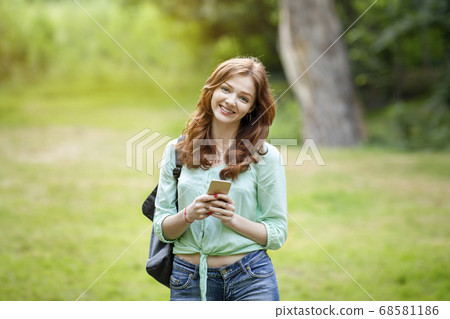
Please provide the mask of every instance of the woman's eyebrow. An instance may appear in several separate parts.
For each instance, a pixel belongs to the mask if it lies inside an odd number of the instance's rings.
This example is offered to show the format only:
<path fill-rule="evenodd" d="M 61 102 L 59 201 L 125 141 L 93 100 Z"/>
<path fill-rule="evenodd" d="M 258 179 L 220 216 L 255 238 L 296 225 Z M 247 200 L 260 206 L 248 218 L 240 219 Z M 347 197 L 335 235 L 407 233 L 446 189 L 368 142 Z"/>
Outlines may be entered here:
<path fill-rule="evenodd" d="M 253 96 L 249 93 L 245 91 L 243 91 L 239 92 L 245 95 L 247 95 L 251 97 Z M 226 81 L 223 83 L 230 87 L 234 89 L 235 89 L 234 87 L 227 82 Z"/>

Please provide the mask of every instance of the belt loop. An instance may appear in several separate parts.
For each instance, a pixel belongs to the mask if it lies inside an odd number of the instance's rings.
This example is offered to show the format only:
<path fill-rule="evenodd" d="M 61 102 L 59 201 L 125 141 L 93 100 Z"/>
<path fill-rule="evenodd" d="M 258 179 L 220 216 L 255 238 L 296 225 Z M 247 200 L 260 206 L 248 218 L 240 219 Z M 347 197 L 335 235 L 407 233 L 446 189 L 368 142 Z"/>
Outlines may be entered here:
<path fill-rule="evenodd" d="M 246 271 L 244 264 L 243 265 L 242 260 L 239 260 L 238 263 L 241 268 L 242 272 L 245 274 L 247 273 L 247 269 Z"/>

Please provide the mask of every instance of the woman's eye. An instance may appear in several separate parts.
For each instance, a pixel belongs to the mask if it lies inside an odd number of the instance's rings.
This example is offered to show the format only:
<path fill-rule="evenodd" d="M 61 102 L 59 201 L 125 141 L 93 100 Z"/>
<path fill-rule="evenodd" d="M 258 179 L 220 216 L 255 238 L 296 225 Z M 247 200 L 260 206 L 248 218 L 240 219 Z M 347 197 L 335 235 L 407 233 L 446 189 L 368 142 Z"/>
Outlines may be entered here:
<path fill-rule="evenodd" d="M 226 87 L 221 87 L 221 90 L 224 92 L 228 93 L 229 91 L 230 90 Z"/>
<path fill-rule="evenodd" d="M 248 99 L 245 97 L 241 97 L 241 100 L 245 102 L 246 103 L 248 103 Z"/>

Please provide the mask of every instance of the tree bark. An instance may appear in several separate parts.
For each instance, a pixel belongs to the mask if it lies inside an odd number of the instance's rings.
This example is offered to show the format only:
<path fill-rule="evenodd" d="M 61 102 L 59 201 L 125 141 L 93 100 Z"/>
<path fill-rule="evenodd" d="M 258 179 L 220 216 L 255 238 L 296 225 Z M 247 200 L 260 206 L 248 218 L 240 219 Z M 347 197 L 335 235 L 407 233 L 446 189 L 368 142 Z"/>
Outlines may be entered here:
<path fill-rule="evenodd" d="M 333 45 L 319 60 L 315 61 L 343 32 L 336 11 L 333 0 L 279 0 L 280 12 L 279 34 L 280 48 L 280 56 L 288 81 L 294 83 L 293 88 L 294 93 L 301 106 L 303 121 L 303 130 L 302 134 L 304 138 L 312 138 L 317 145 L 326 146 L 350 146 L 358 144 L 365 139 L 366 134 L 361 106 L 356 96 L 350 72 L 346 48 L 342 38 Z"/>

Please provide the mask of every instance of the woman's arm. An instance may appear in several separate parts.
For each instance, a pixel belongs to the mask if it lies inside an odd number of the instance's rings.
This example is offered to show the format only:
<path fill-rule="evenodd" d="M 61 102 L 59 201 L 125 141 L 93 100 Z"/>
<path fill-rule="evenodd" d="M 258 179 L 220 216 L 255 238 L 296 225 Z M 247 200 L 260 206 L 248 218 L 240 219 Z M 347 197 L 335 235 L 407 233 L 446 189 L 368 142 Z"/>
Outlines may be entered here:
<path fill-rule="evenodd" d="M 213 214 L 211 215 L 221 220 L 223 224 L 238 233 L 250 239 L 263 246 L 266 246 L 267 242 L 267 232 L 266 228 L 264 224 L 252 221 L 234 213 L 235 210 L 234 203 L 231 198 L 227 195 L 221 194 L 217 194 L 217 200 L 211 202 L 212 207 L 211 205 L 210 209 Z"/>
<path fill-rule="evenodd" d="M 266 246 L 267 242 L 267 232 L 266 228 L 262 223 L 258 223 L 247 219 L 237 214 L 233 214 L 233 218 L 227 223 L 223 223 L 233 230 L 238 233 L 250 239 L 263 246 Z"/>
<path fill-rule="evenodd" d="M 175 214 L 167 217 L 163 220 L 162 225 L 162 229 L 164 237 L 168 240 L 173 241 L 179 237 L 189 228 L 190 224 L 196 220 L 201 220 L 209 216 L 210 208 L 209 210 L 210 201 L 214 200 L 214 195 L 202 195 L 198 197 L 189 205 L 186 208 Z"/>
<path fill-rule="evenodd" d="M 175 240 L 183 234 L 189 227 L 191 223 L 187 222 L 184 217 L 184 208 L 183 210 L 174 215 L 169 216 L 164 219 L 162 223 L 162 230 L 164 238 L 171 241 Z"/>

